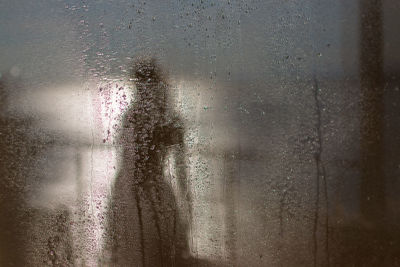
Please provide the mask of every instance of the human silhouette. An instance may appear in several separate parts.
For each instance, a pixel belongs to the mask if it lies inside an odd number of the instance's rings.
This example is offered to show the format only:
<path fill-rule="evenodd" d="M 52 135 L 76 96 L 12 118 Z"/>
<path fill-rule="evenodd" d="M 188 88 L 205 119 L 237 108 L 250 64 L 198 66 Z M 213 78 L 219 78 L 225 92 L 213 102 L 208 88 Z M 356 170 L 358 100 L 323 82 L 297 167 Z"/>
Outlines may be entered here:
<path fill-rule="evenodd" d="M 178 212 L 178 204 L 173 193 L 171 184 L 164 174 L 164 169 L 167 153 L 171 152 L 174 157 L 176 168 L 175 176 L 180 194 L 184 196 L 185 218 L 190 218 L 190 202 L 187 185 L 187 180 L 184 162 L 184 130 L 182 120 L 168 108 L 168 85 L 164 80 L 160 70 L 154 59 L 137 60 L 132 69 L 131 78 L 135 80 L 136 90 L 135 100 L 124 116 L 118 143 L 122 148 L 122 156 L 119 170 L 113 189 L 109 222 L 111 264 L 115 266 L 192 266 L 192 260 L 189 255 L 187 235 L 189 221 L 183 219 L 182 212 Z"/>

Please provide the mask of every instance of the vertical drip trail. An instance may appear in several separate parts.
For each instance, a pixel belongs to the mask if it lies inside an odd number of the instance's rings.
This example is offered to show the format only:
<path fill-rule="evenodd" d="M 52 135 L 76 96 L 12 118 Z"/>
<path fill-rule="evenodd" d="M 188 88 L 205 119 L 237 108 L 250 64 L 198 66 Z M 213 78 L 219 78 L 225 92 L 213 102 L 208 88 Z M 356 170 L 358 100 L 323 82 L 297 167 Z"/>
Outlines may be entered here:
<path fill-rule="evenodd" d="M 93 173 L 94 165 L 93 167 L 94 161 L 93 157 L 94 149 L 94 139 L 93 126 L 92 124 L 91 136 L 92 134 L 91 152 L 91 162 L 90 179 L 90 190 L 91 206 L 91 210 L 92 216 L 94 216 L 93 201 Z"/>
<path fill-rule="evenodd" d="M 286 187 L 286 185 L 284 185 L 283 192 L 281 197 L 279 201 L 279 235 L 281 239 L 282 240 L 284 232 L 284 228 L 283 221 L 284 212 L 285 202 L 287 198 L 288 191 Z M 281 247 L 280 249 L 283 247 L 281 246 L 279 247 Z"/>
<path fill-rule="evenodd" d="M 147 192 L 147 197 L 149 198 L 151 206 L 151 209 L 154 215 L 155 224 L 157 232 L 159 239 L 158 245 L 159 247 L 159 251 L 161 255 L 160 260 L 161 258 L 161 266 L 164 266 L 164 258 L 163 245 L 163 241 L 160 223 L 160 220 L 157 207 L 156 206 L 156 202 L 153 198 L 151 192 Z M 156 188 L 155 187 L 156 193 L 155 192 L 157 198 L 158 198 L 160 193 L 158 189 Z"/>
<path fill-rule="evenodd" d="M 284 242 L 284 238 L 285 232 L 284 234 L 285 229 L 284 224 L 284 220 L 285 212 L 288 213 L 288 212 L 287 208 L 285 211 L 285 204 L 287 204 L 287 199 L 288 195 L 289 187 L 286 182 L 285 182 L 282 187 L 280 185 L 278 188 L 279 192 L 283 191 L 282 192 L 281 196 L 280 194 L 279 205 L 279 214 L 278 212 L 279 220 L 279 235 L 280 241 L 277 248 L 279 255 L 280 259 L 279 262 L 279 266 L 284 266 L 283 263 L 283 251 L 285 243 Z"/>
<path fill-rule="evenodd" d="M 317 117 L 316 129 L 317 135 L 317 146 L 315 154 L 315 160 L 317 172 L 316 183 L 317 181 L 317 193 L 315 205 L 315 215 L 313 232 L 314 246 L 314 266 L 317 266 L 317 262 L 318 242 L 317 237 L 319 216 L 320 202 L 320 183 L 322 177 L 322 182 L 325 205 L 326 212 L 325 221 L 325 251 L 327 266 L 329 266 L 329 261 L 330 257 L 329 250 L 329 208 L 328 193 L 325 167 L 322 161 L 323 146 L 322 133 L 321 126 L 322 128 L 322 122 L 321 105 L 319 97 L 319 87 L 317 79 L 314 76 L 314 97 L 316 109 L 315 109 Z"/>
<path fill-rule="evenodd" d="M 317 170 L 316 185 L 316 192 L 315 211 L 314 219 L 313 232 L 313 245 L 314 263 L 314 267 L 318 266 L 317 265 L 318 244 L 317 235 L 318 228 L 319 214 L 319 206 L 320 190 L 319 186 L 320 182 L 320 175 L 319 170 Z M 317 158 L 318 156 L 315 157 L 318 166 L 318 160 Z"/>
<path fill-rule="evenodd" d="M 94 120 L 95 116 L 93 108 L 93 105 L 91 109 L 90 108 L 91 117 L 90 122 L 91 136 L 91 140 L 90 151 L 91 149 L 90 156 L 90 202 L 91 208 L 90 206 L 92 216 L 95 217 L 97 217 L 94 215 L 93 200 L 93 181 L 94 161 L 94 157 L 93 159 L 94 151 L 95 139 L 94 134 L 94 130 L 95 124 Z M 91 102 L 93 100 L 89 98 L 89 102 Z"/>
<path fill-rule="evenodd" d="M 235 157 L 236 153 L 224 152 L 224 174 L 223 193 L 225 205 L 225 228 L 224 242 L 223 240 L 225 255 L 225 260 L 230 263 L 236 263 L 236 258 L 237 238 L 236 240 L 237 224 L 236 211 L 237 207 L 235 201 L 237 189 L 237 180 L 236 171 L 237 169 L 234 161 L 238 160 L 238 157 Z"/>
<path fill-rule="evenodd" d="M 142 210 L 140 204 L 140 200 L 139 193 L 136 189 L 135 191 L 136 205 L 138 211 L 138 215 L 140 236 L 141 254 L 142 258 L 141 257 L 142 262 L 142 266 L 145 267 L 145 253 L 144 240 L 143 227 L 142 214 Z"/>
<path fill-rule="evenodd" d="M 174 263 L 175 265 L 176 254 L 177 238 L 177 209 L 174 209 L 173 213 L 173 234 L 172 232 L 173 240 L 173 253 L 172 253 L 174 257 Z M 173 189 L 172 180 L 176 178 L 172 175 L 171 169 L 170 160 L 169 157 L 167 161 L 168 168 L 169 182 L 170 182 L 169 186 Z"/>

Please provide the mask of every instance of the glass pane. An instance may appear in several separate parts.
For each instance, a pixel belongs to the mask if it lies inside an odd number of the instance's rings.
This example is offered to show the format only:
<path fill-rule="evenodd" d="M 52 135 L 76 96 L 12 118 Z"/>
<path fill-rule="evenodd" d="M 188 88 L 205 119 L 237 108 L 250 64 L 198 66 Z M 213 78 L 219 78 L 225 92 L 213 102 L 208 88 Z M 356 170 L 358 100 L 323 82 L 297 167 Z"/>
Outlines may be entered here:
<path fill-rule="evenodd" d="M 396 27 L 399 23 L 400 6 L 396 0 L 320 1 L 249 0 L 133 1 L 22 0 L 18 1 L 0 1 L 0 36 L 0 266 L 398 266 L 400 261 L 399 200 L 400 155 L 399 151 L 400 99 L 399 83 L 400 45 Z"/>

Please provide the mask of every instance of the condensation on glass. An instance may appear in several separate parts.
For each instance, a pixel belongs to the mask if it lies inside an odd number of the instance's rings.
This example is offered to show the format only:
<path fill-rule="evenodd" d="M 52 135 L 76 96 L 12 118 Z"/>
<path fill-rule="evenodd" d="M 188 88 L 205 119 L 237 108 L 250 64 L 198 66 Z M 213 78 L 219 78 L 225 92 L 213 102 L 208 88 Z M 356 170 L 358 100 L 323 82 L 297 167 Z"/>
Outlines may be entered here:
<path fill-rule="evenodd" d="M 400 266 L 400 197 L 400 138 L 400 41 L 398 33 L 400 6 L 396 0 L 321 1 L 237 0 L 144 1 L 140 0 L 88 1 L 9 1 L 0 1 L 0 266 L 356 266 Z"/>

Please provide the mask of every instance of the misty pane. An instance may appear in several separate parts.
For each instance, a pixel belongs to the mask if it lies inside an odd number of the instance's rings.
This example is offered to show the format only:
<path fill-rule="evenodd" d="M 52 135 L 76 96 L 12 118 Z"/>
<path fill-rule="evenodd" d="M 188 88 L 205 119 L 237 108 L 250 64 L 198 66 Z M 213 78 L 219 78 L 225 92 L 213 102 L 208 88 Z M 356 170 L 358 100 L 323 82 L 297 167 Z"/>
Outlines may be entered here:
<path fill-rule="evenodd" d="M 398 195 L 400 171 L 400 40 L 397 33 L 400 15 L 400 6 L 395 0 L 319 1 L 194 0 L 186 1 L 99 0 L 95 1 L 62 0 L 0 1 L 0 266 L 385 266 L 400 266 L 400 199 Z"/>

